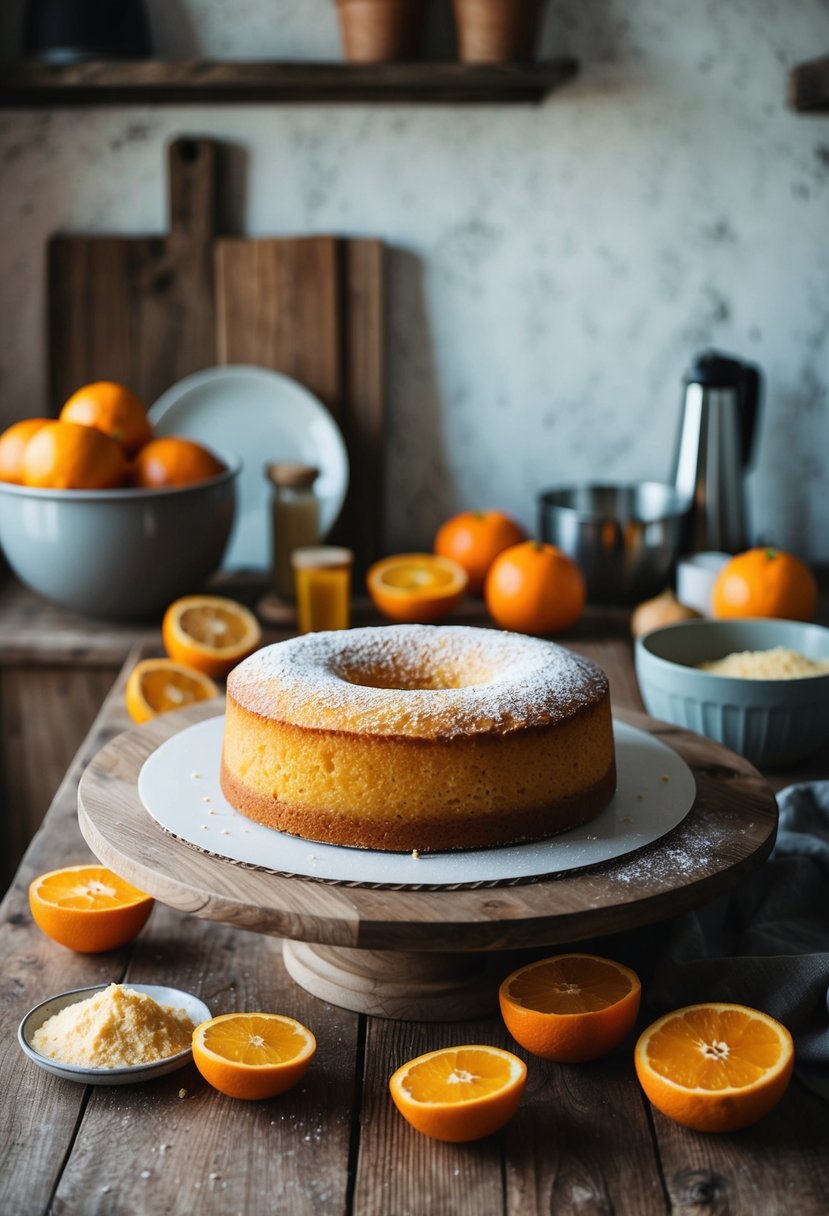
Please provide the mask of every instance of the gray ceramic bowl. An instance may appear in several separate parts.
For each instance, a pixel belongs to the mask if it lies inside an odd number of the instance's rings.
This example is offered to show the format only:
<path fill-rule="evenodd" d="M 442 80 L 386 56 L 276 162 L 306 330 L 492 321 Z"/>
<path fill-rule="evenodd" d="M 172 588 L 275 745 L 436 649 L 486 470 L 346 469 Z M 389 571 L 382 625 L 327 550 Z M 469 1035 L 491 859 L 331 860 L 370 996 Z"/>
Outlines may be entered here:
<path fill-rule="evenodd" d="M 230 535 L 235 509 L 235 480 L 241 468 L 238 458 L 221 456 L 227 469 L 216 477 L 188 486 L 157 490 L 127 488 L 96 491 L 35 489 L 0 482 L 0 542 L 10 565 L 21 580 L 45 598 L 89 616 L 107 620 L 145 619 L 159 614 L 176 597 L 197 590 L 220 563 Z"/>
<path fill-rule="evenodd" d="M 649 714 L 717 740 L 761 767 L 773 768 L 798 763 L 829 743 L 829 674 L 799 679 L 762 680 L 727 677 L 696 670 L 696 665 L 734 652 L 764 650 L 780 646 L 800 652 L 811 659 L 829 659 L 829 630 L 819 625 L 773 619 L 692 620 L 658 629 L 637 639 L 635 651 L 636 670 L 642 697 Z"/>

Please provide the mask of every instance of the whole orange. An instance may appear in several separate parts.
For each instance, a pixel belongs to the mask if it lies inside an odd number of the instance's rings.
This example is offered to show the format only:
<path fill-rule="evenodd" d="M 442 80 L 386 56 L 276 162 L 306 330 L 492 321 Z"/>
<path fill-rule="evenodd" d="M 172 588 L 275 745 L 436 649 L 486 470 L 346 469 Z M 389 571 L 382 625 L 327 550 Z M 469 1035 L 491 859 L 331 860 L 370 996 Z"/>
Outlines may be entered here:
<path fill-rule="evenodd" d="M 225 467 L 210 451 L 195 441 L 172 436 L 153 439 L 140 450 L 131 466 L 130 477 L 132 484 L 145 488 L 160 488 L 185 485 L 207 480 L 224 471 Z"/>
<path fill-rule="evenodd" d="M 571 627 L 582 615 L 586 598 L 585 580 L 578 565 L 560 549 L 550 544 L 529 540 L 508 548 L 496 557 L 486 577 L 484 591 L 486 607 L 495 623 L 505 629 L 539 635 L 558 633 Z"/>
<path fill-rule="evenodd" d="M 50 420 L 43 418 L 30 418 L 19 421 L 8 428 L 0 436 L 0 480 L 16 484 L 22 484 L 23 476 L 22 464 L 24 451 L 30 439 Z"/>
<path fill-rule="evenodd" d="M 496 556 L 505 549 L 526 539 L 524 531 L 512 518 L 499 510 L 462 512 L 447 521 L 438 529 L 433 546 L 435 554 L 455 560 L 465 569 L 469 580 L 468 591 L 479 596 L 482 592 L 486 575 Z"/>
<path fill-rule="evenodd" d="M 61 420 L 96 428 L 117 441 L 128 458 L 152 438 L 152 429 L 141 401 L 132 391 L 119 383 L 108 381 L 99 381 L 82 386 L 66 401 L 59 415 Z"/>
<path fill-rule="evenodd" d="M 815 617 L 817 605 L 817 583 L 811 571 L 800 559 L 773 547 L 757 547 L 733 557 L 719 572 L 712 591 L 711 611 L 715 617 L 767 617 L 811 621 Z"/>
<path fill-rule="evenodd" d="M 49 421 L 38 430 L 26 445 L 23 457 L 23 484 L 30 487 L 60 489 L 101 489 L 116 488 L 124 483 L 127 465 L 123 452 L 116 441 L 95 428 L 65 421 Z"/>

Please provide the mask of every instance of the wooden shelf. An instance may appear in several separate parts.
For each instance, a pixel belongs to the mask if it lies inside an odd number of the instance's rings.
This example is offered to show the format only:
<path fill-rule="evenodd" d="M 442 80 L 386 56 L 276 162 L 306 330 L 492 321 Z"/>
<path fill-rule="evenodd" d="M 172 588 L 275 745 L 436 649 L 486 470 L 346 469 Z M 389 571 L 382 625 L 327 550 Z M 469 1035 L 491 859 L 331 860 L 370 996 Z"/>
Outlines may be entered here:
<path fill-rule="evenodd" d="M 148 104 L 367 102 L 426 103 L 536 103 L 578 72 L 578 63 L 570 58 L 523 64 L 472 65 L 449 62 L 386 63 L 369 65 L 328 62 L 233 62 L 210 60 L 164 61 L 92 61 L 57 67 L 31 61 L 19 61 L 0 65 L 0 107 Z"/>
<path fill-rule="evenodd" d="M 792 69 L 789 81 L 789 102 L 792 108 L 798 112 L 821 111 L 829 111 L 829 54 L 803 63 Z"/>

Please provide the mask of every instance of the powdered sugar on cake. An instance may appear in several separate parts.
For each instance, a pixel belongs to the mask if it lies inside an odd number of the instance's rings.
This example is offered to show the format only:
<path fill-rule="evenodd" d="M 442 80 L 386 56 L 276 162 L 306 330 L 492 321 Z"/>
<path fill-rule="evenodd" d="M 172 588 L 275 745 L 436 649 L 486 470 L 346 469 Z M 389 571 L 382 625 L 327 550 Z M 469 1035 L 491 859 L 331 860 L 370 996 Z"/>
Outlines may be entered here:
<path fill-rule="evenodd" d="M 249 712 L 308 728 L 363 731 L 370 734 L 432 738 L 497 733 L 560 721 L 606 695 L 607 681 L 603 673 L 587 660 L 551 642 L 512 633 L 462 626 L 393 625 L 309 634 L 263 648 L 240 664 L 228 678 L 228 695 Z"/>

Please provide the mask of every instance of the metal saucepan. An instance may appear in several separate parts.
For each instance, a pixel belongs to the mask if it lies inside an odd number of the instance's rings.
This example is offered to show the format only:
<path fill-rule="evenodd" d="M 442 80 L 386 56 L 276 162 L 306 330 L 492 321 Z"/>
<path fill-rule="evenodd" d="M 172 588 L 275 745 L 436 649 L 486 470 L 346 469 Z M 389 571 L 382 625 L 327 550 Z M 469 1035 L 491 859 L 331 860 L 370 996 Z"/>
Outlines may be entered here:
<path fill-rule="evenodd" d="M 542 539 L 561 548 L 577 562 L 584 573 L 589 600 L 599 602 L 635 602 L 661 591 L 670 581 L 680 545 L 682 524 L 691 504 L 672 485 L 656 482 L 637 482 L 628 484 L 578 484 L 549 489 L 539 496 L 539 528 Z"/>

